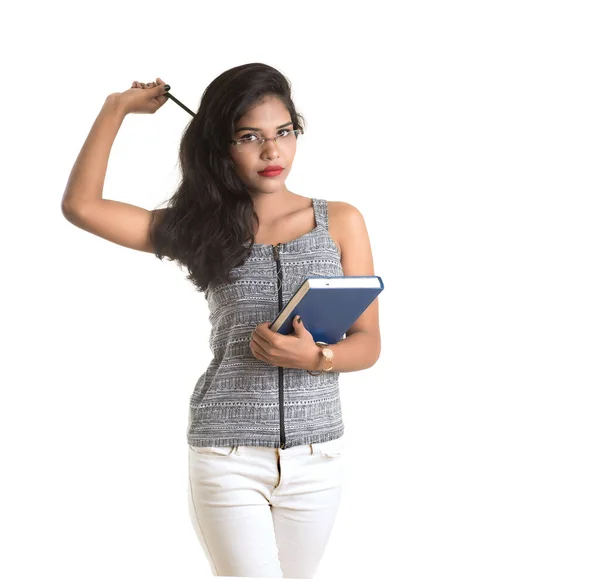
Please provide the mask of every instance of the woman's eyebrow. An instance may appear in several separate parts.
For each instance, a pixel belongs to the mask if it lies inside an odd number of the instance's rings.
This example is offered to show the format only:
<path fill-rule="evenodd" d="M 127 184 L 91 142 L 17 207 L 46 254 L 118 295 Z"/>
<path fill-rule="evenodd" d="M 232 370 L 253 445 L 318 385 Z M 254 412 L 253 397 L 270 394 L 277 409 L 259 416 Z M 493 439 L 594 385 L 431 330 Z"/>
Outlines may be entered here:
<path fill-rule="evenodd" d="M 250 127 L 244 126 L 245 127 L 240 127 L 234 131 L 237 132 L 243 130 L 251 130 L 258 131 L 262 132 L 262 129 L 254 127 Z M 278 129 L 285 127 L 291 124 L 293 124 L 293 120 L 282 125 L 275 127 Z"/>

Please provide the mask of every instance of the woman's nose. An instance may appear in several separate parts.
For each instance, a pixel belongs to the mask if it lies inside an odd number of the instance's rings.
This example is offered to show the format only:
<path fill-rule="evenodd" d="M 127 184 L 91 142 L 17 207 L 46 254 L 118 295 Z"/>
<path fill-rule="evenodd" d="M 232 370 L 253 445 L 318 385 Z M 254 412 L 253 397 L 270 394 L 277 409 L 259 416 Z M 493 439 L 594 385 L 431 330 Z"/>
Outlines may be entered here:
<path fill-rule="evenodd" d="M 263 145 L 263 153 L 267 158 L 271 159 L 279 157 L 279 150 L 277 142 L 274 140 L 266 140 Z"/>

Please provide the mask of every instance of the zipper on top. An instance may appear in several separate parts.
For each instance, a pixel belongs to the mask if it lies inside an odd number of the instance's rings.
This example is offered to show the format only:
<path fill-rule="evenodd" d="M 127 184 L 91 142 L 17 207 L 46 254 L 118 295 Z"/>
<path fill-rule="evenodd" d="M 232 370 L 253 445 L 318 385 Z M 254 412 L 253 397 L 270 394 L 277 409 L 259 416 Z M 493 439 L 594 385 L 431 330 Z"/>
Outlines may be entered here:
<path fill-rule="evenodd" d="M 283 367 L 278 367 L 279 383 L 279 401 L 280 423 L 280 448 L 284 450 L 286 444 L 284 418 L 284 380 Z M 277 278 L 278 298 L 279 312 L 283 307 L 282 282 L 282 272 L 280 260 L 280 244 L 273 244 L 273 251 L 277 269 Z"/>

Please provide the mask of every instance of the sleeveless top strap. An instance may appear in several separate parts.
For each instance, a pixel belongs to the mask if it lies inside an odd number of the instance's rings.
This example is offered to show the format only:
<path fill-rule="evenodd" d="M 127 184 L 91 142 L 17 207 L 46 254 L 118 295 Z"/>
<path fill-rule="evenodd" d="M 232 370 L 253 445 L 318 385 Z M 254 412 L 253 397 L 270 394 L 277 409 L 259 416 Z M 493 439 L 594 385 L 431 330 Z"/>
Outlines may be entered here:
<path fill-rule="evenodd" d="M 329 230 L 328 215 L 327 204 L 327 200 L 323 199 L 319 199 L 313 198 L 313 203 L 315 218 L 317 225 L 321 225 L 325 230 Z"/>

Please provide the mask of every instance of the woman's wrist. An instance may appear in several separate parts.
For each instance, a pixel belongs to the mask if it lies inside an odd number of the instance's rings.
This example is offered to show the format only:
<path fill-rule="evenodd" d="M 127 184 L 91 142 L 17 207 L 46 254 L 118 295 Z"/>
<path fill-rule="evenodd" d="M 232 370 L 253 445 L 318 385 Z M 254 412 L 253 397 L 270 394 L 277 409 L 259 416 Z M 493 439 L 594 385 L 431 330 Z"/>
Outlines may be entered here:
<path fill-rule="evenodd" d="M 105 103 L 103 108 L 108 111 L 112 113 L 123 117 L 124 118 L 128 113 L 124 106 L 121 98 L 120 97 L 120 93 L 112 93 L 106 98 Z"/>
<path fill-rule="evenodd" d="M 322 354 L 322 348 L 315 344 L 315 348 L 309 360 L 308 361 L 305 369 L 312 371 L 319 371 L 323 370 L 324 364 L 324 357 Z"/>

